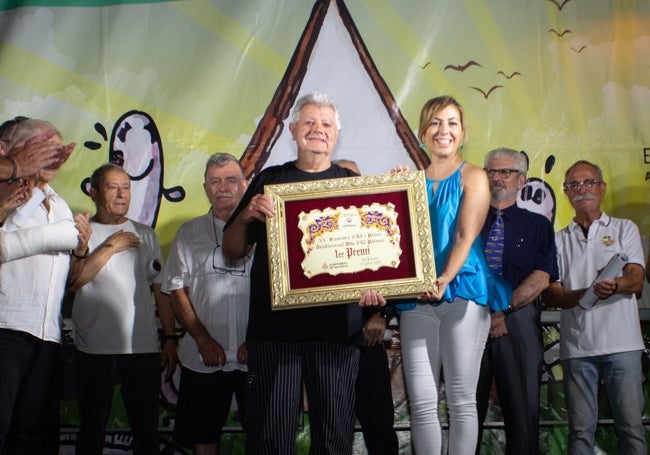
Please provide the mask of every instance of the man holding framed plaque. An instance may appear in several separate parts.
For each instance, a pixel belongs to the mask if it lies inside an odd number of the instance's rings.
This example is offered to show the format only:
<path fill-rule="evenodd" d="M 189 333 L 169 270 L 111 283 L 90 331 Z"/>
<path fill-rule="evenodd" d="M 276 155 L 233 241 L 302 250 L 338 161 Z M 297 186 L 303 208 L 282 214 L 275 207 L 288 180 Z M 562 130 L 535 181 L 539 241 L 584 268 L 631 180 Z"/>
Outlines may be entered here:
<path fill-rule="evenodd" d="M 354 388 L 359 362 L 359 346 L 362 342 L 362 310 L 356 303 L 272 311 L 269 277 L 268 250 L 265 219 L 276 215 L 271 198 L 264 194 L 264 185 L 353 177 L 356 173 L 331 163 L 331 156 L 337 140 L 340 127 L 338 112 L 333 100 L 326 94 L 312 93 L 299 99 L 294 108 L 289 128 L 297 147 L 297 160 L 277 166 L 269 167 L 256 176 L 225 228 L 223 242 L 223 253 L 229 260 L 244 257 L 255 244 L 256 250 L 251 272 L 251 294 L 247 338 L 250 384 L 248 405 L 245 412 L 248 452 L 258 454 L 291 454 L 295 452 L 295 431 L 301 399 L 303 379 L 308 398 L 311 433 L 311 449 L 316 453 L 352 454 L 354 420 Z"/>

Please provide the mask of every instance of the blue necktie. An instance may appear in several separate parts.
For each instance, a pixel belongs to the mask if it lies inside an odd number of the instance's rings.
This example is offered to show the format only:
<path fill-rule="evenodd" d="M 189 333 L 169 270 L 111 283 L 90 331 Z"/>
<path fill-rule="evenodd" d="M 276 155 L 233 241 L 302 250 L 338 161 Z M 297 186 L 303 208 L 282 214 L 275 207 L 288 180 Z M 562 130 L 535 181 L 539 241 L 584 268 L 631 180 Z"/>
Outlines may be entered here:
<path fill-rule="evenodd" d="M 485 251 L 489 267 L 497 273 L 502 274 L 503 253 L 504 245 L 504 224 L 501 210 L 496 210 L 495 215 L 495 219 L 490 229 L 485 246 Z"/>

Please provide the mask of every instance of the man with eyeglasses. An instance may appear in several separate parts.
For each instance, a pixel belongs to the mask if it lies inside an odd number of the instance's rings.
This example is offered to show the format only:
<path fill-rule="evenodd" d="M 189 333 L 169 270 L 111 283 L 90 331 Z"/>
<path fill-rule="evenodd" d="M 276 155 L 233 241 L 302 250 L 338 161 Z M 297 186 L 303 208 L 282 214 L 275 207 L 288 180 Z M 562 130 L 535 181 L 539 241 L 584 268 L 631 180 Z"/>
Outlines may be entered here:
<path fill-rule="evenodd" d="M 482 360 L 477 393 L 477 404 L 479 416 L 479 439 L 476 453 L 480 452 L 483 423 L 487 414 L 491 386 L 494 379 L 504 420 L 506 439 L 505 454 L 539 454 L 538 444 L 540 387 L 543 359 L 543 347 L 541 329 L 541 293 L 548 287 L 550 279 L 558 279 L 553 226 L 547 218 L 517 206 L 517 193 L 526 185 L 528 162 L 524 154 L 510 148 L 499 148 L 489 152 L 484 159 L 484 167 L 488 175 L 491 195 L 491 206 L 481 236 L 486 248 L 493 243 L 491 228 L 495 222 L 502 223 L 503 241 L 498 253 L 498 261 L 489 263 L 496 273 L 500 273 L 513 287 L 512 301 L 506 311 L 491 313 L 491 328 Z"/>
<path fill-rule="evenodd" d="M 642 289 L 645 262 L 638 227 L 630 220 L 611 217 L 602 210 L 601 202 L 607 188 L 600 167 L 582 159 L 569 167 L 565 174 L 564 191 L 575 212 L 575 216 L 568 226 L 556 233 L 560 280 L 551 284 L 545 295 L 546 304 L 562 309 L 560 321 L 560 358 L 563 366 L 565 398 L 569 423 L 568 454 L 594 454 L 594 437 L 598 420 L 598 401 L 599 385 L 603 384 L 613 416 L 620 454 L 647 454 L 645 435 L 642 419 L 644 404 L 641 359 L 644 345 L 641 333 L 636 296 Z M 595 280 L 600 271 L 617 252 L 627 256 L 627 263 L 620 274 L 612 279 Z M 593 307 L 585 309 L 578 303 L 590 286 L 598 299 Z"/>
<path fill-rule="evenodd" d="M 245 341 L 248 318 L 250 287 L 250 270 L 253 252 L 238 260 L 230 261 L 225 259 L 222 251 L 224 226 L 241 199 L 248 185 L 242 167 L 236 158 L 226 153 L 215 153 L 206 162 L 204 189 L 211 206 L 206 214 L 185 223 L 178 230 L 169 253 L 165 271 L 164 291 L 170 293 L 175 314 L 187 332 L 181 343 L 179 354 L 182 365 L 174 431 L 174 437 L 180 444 L 192 446 L 195 454 L 218 454 L 222 431 L 230 410 L 234 393 L 240 411 L 245 405 L 245 387 L 247 376 L 247 351 Z"/>
<path fill-rule="evenodd" d="M 86 254 L 73 254 L 68 279 L 68 290 L 76 293 L 72 310 L 73 333 L 76 350 L 77 394 L 80 422 L 80 430 L 77 442 L 77 454 L 101 454 L 104 444 L 106 425 L 108 421 L 116 379 L 120 377 L 121 393 L 133 437 L 133 450 L 135 454 L 159 454 L 158 421 L 161 365 L 166 365 L 170 373 L 175 369 L 177 362 L 176 345 L 170 341 L 174 337 L 175 325 L 174 315 L 168 297 L 161 292 L 162 272 L 162 254 L 156 234 L 151 227 L 127 218 L 131 195 L 131 182 L 127 173 L 117 164 L 104 164 L 95 170 L 91 177 L 90 195 L 96 207 L 96 212 L 90 222 L 92 232 Z M 162 356 L 160 351 L 158 322 L 163 330 Z"/>

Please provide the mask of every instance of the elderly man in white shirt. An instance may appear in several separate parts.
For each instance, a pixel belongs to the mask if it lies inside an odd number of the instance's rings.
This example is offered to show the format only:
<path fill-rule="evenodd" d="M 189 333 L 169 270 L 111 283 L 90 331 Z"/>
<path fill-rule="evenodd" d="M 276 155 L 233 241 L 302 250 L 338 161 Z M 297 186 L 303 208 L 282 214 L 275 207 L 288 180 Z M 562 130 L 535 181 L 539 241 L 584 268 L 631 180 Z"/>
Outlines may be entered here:
<path fill-rule="evenodd" d="M 568 454 L 593 454 L 595 449 L 595 434 L 598 418 L 598 396 L 600 384 L 603 384 L 612 413 L 619 444 L 619 452 L 625 454 L 648 454 L 642 420 L 644 405 L 641 360 L 644 345 L 641 332 L 636 296 L 642 289 L 645 262 L 638 227 L 630 220 L 610 217 L 601 208 L 601 201 L 605 193 L 606 185 L 600 167 L 587 161 L 577 161 L 565 173 L 564 191 L 575 211 L 575 216 L 568 226 L 556 233 L 556 240 L 560 281 L 552 283 L 544 294 L 547 305 L 562 308 L 560 323 L 560 353 L 564 374 L 564 385 L 569 424 Z M 596 278 L 600 271 L 617 253 L 621 253 L 628 259 L 622 270 L 615 277 Z M 583 298 L 588 291 L 591 298 L 588 306 Z"/>
<path fill-rule="evenodd" d="M 90 231 L 87 214 L 73 216 L 68 204 L 48 185 L 59 169 L 55 167 L 40 169 L 23 183 L 32 187 L 31 198 L 23 204 L 9 211 L 5 219 L 1 220 L 0 234 L 11 253 L 4 255 L 0 267 L 0 378 L 0 453 L 43 453 L 45 446 L 57 445 L 58 403 L 55 374 L 60 358 L 61 328 L 61 304 L 72 254 L 72 260 L 85 254 Z M 13 131 L 8 153 L 10 157 L 12 144 L 18 145 L 40 135 L 50 136 L 47 141 L 61 148 L 71 149 L 74 145 L 63 146 L 60 132 L 51 124 L 42 120 L 31 119 L 20 123 Z M 31 236 L 36 241 L 24 241 Z"/>
<path fill-rule="evenodd" d="M 80 427 L 77 443 L 77 454 L 100 454 L 104 445 L 106 426 L 111 408 L 116 378 L 120 378 L 120 392 L 133 437 L 133 451 L 135 455 L 154 455 L 160 452 L 159 423 L 160 365 L 167 365 L 172 372 L 177 362 L 176 346 L 168 340 L 174 337 L 175 321 L 168 297 L 161 292 L 162 270 L 162 253 L 154 228 L 127 218 L 131 197 L 131 180 L 122 167 L 109 163 L 96 168 L 91 177 L 90 195 L 96 207 L 96 212 L 89 222 L 93 231 L 89 244 L 89 256 L 71 264 L 68 280 L 68 289 L 76 292 L 72 310 L 73 332 L 76 350 L 76 380 Z M 163 343 L 159 345 L 159 323 L 163 334 Z"/>
<path fill-rule="evenodd" d="M 170 293 L 175 314 L 187 332 L 181 343 L 179 355 L 182 366 L 174 432 L 175 439 L 182 444 L 193 446 L 195 454 L 216 454 L 219 450 L 221 434 L 230 409 L 233 393 L 240 408 L 245 405 L 244 386 L 247 379 L 247 355 L 245 340 L 248 316 L 252 252 L 241 260 L 231 262 L 225 260 L 222 251 L 224 225 L 238 204 L 247 187 L 243 169 L 237 159 L 226 153 L 218 153 L 211 156 L 206 164 L 204 189 L 211 206 L 208 213 L 185 223 L 178 231 L 171 248 L 167 262 L 163 290 Z"/>

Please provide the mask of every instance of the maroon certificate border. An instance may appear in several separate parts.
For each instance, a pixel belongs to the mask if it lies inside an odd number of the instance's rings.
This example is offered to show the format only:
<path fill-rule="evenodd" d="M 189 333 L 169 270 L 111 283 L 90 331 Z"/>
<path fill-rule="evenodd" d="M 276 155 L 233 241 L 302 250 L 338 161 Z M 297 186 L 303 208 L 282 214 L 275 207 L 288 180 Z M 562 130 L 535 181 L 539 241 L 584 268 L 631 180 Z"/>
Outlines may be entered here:
<path fill-rule="evenodd" d="M 407 188 L 383 193 L 315 198 L 300 200 L 286 200 L 284 206 L 287 249 L 288 269 L 289 275 L 288 280 L 291 291 L 301 291 L 328 286 L 365 284 L 390 280 L 408 279 L 416 277 L 417 271 L 412 250 L 414 245 Z M 301 264 L 305 257 L 301 244 L 303 233 L 298 227 L 300 212 L 308 213 L 314 210 L 322 211 L 328 208 L 335 209 L 339 207 L 346 209 L 352 206 L 359 208 L 373 203 L 384 205 L 393 204 L 397 215 L 396 220 L 400 233 L 400 247 L 402 251 L 399 265 L 395 268 L 384 265 L 376 270 L 365 270 L 352 273 L 341 273 L 334 275 L 326 273 L 319 274 L 310 278 L 305 276 Z"/>
<path fill-rule="evenodd" d="M 354 302 L 368 289 L 375 289 L 388 298 L 399 299 L 416 297 L 426 290 L 435 287 L 436 273 L 430 222 L 429 206 L 424 171 L 300 182 L 265 186 L 264 192 L 272 198 L 277 215 L 266 219 L 270 286 L 273 310 Z M 359 271 L 334 274 L 326 273 L 312 273 L 310 278 L 306 276 L 301 265 L 306 256 L 301 244 L 302 236 L 300 214 L 314 211 L 359 208 L 372 205 L 391 206 L 400 232 L 399 245 L 401 252 L 398 263 L 394 267 L 389 265 Z M 373 250 L 370 255 L 378 254 Z"/>

